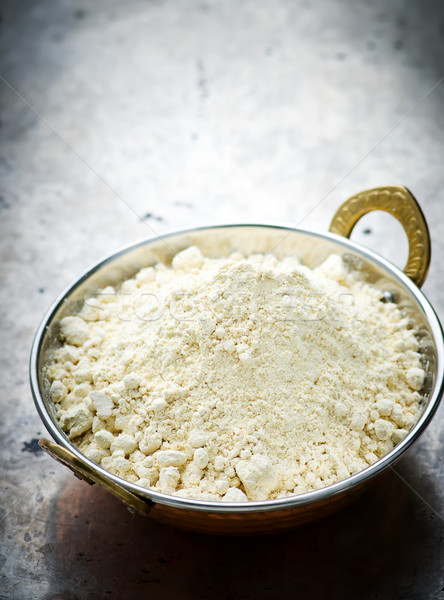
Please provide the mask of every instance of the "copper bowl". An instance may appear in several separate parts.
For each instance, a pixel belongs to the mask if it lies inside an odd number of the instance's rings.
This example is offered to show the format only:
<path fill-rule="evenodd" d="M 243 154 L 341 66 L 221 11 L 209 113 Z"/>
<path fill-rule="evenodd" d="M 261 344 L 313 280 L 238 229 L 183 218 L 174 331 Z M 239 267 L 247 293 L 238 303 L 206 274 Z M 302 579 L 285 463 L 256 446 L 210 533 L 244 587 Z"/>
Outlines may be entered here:
<path fill-rule="evenodd" d="M 426 221 L 416 201 L 406 188 L 390 186 L 362 192 L 345 202 L 335 215 L 328 234 L 283 226 L 253 224 L 206 227 L 177 232 L 136 244 L 114 253 L 91 268 L 69 286 L 49 309 L 37 331 L 30 356 L 30 376 L 32 391 L 37 409 L 54 442 L 44 439 L 39 442 L 48 453 L 88 482 L 102 485 L 125 502 L 130 510 L 179 527 L 197 531 L 230 534 L 263 533 L 289 529 L 324 516 L 345 505 L 377 477 L 392 466 L 425 430 L 438 406 L 443 390 L 443 333 L 435 312 L 419 288 L 426 276 L 430 258 L 430 245 Z M 64 316 L 75 313 L 92 293 L 108 285 L 116 285 L 135 274 L 140 268 L 160 262 L 170 264 L 173 255 L 191 245 L 196 245 L 208 257 L 223 256 L 232 251 L 273 253 L 280 259 L 291 253 L 299 255 L 305 265 L 314 268 L 333 253 L 340 254 L 351 268 L 360 270 L 369 283 L 381 290 L 381 297 L 395 302 L 410 318 L 417 328 L 423 364 L 427 374 L 422 394 L 425 398 L 423 410 L 417 422 L 407 435 L 394 449 L 371 466 L 344 480 L 321 489 L 285 498 L 258 502 L 228 503 L 187 499 L 146 489 L 112 474 L 85 457 L 69 440 L 58 423 L 43 368 L 48 359 L 48 354 L 58 343 L 58 322 Z M 403 225 L 409 240 L 409 258 L 404 273 L 376 253 L 347 239 L 358 219 L 371 210 L 384 210 L 394 215 Z"/>

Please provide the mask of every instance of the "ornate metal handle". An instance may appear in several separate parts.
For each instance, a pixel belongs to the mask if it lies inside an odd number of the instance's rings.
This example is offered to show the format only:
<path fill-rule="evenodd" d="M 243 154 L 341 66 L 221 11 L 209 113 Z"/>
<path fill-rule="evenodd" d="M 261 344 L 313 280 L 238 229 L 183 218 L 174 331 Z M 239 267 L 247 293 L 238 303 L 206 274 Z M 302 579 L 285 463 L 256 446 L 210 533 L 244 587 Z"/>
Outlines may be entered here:
<path fill-rule="evenodd" d="M 101 485 L 126 504 L 129 509 L 133 512 L 147 516 L 150 510 L 150 504 L 127 490 L 102 476 L 100 473 L 96 472 L 67 449 L 47 439 L 41 439 L 39 442 L 40 447 L 47 452 L 50 456 L 69 468 L 78 478 L 83 479 L 91 485 L 95 483 Z"/>
<path fill-rule="evenodd" d="M 329 231 L 349 238 L 356 223 L 364 215 L 374 210 L 380 210 L 390 213 L 400 222 L 406 233 L 409 244 L 409 253 L 407 263 L 403 271 L 420 288 L 426 279 L 431 257 L 430 236 L 426 221 L 418 202 L 407 188 L 400 186 L 387 186 L 364 191 L 350 198 L 340 206 L 332 220 Z"/>

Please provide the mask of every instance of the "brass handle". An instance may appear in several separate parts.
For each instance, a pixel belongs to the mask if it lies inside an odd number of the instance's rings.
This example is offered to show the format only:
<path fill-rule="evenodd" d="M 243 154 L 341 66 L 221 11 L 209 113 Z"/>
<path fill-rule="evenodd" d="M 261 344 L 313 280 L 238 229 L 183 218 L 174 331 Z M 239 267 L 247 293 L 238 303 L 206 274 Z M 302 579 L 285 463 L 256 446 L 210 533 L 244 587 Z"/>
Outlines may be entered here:
<path fill-rule="evenodd" d="M 364 191 L 346 200 L 337 211 L 332 220 L 329 231 L 349 238 L 354 227 L 358 220 L 366 214 L 374 210 L 381 210 L 389 213 L 397 219 L 403 227 L 407 236 L 409 244 L 409 253 L 407 263 L 403 272 L 420 288 L 426 279 L 431 257 L 430 237 L 428 227 L 422 211 L 417 201 L 408 189 L 402 186 L 387 186 Z"/>
<path fill-rule="evenodd" d="M 88 464 L 84 462 L 68 450 L 61 446 L 47 439 L 41 439 L 39 442 L 40 447 L 45 451 L 53 458 L 70 469 L 78 477 L 85 480 L 91 485 L 96 483 L 102 486 L 126 504 L 131 511 L 147 516 L 150 510 L 150 504 L 112 481 L 107 479 L 97 472 L 90 468 Z"/>

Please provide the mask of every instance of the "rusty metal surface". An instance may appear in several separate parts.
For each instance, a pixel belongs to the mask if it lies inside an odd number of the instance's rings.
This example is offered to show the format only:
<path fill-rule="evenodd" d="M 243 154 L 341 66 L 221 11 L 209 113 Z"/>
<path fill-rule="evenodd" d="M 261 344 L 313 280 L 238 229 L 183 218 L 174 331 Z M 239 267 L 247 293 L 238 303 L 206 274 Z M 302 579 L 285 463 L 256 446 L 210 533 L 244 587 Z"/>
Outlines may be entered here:
<path fill-rule="evenodd" d="M 444 86 L 434 87 L 442 76 L 444 15 L 439 1 L 357 2 L 224 1 L 147 1 L 82 3 L 54 0 L 3 4 L 0 85 L 3 98 L 0 218 L 1 407 L 0 436 L 0 598 L 45 600 L 171 598 L 283 598 L 443 599 L 444 525 L 443 408 L 419 442 L 386 477 L 345 510 L 314 525 L 290 533 L 252 538 L 229 538 L 190 533 L 130 514 L 121 503 L 97 487 L 82 483 L 40 451 L 36 440 L 45 433 L 32 403 L 27 377 L 27 361 L 34 331 L 50 302 L 75 275 L 115 248 L 150 235 L 188 226 L 235 221 L 283 221 L 326 230 L 337 206 L 357 190 L 400 181 L 414 192 L 429 222 L 432 241 L 432 263 L 424 289 L 442 320 L 444 313 L 444 219 L 442 206 L 444 138 L 440 126 L 444 103 Z M 360 221 L 353 236 L 403 267 L 408 249 L 397 224 L 376 213 Z"/>

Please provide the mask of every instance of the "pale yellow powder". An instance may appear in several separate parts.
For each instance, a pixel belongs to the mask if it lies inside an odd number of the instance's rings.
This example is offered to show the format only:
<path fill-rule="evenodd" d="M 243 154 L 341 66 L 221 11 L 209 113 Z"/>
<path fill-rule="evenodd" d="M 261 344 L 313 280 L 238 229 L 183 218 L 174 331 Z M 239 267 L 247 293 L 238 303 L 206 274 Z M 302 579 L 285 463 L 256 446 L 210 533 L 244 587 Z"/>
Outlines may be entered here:
<path fill-rule="evenodd" d="M 271 256 L 255 255 L 245 258 L 237 254 L 225 259 L 205 259 L 197 248 L 191 247 L 175 256 L 170 269 L 161 264 L 141 270 L 134 278 L 124 282 L 117 293 L 111 287 L 87 301 L 78 315 L 64 318 L 59 325 L 64 345 L 56 351 L 47 373 L 51 383 L 51 392 L 62 427 L 85 455 L 114 474 L 145 487 L 190 498 L 239 502 L 283 497 L 327 486 L 363 469 L 393 449 L 418 419 L 424 375 L 414 332 L 395 304 L 379 302 L 380 292 L 348 273 L 340 257 L 333 255 L 313 271 L 290 258 L 279 261 Z"/>

